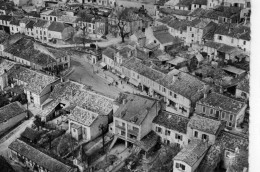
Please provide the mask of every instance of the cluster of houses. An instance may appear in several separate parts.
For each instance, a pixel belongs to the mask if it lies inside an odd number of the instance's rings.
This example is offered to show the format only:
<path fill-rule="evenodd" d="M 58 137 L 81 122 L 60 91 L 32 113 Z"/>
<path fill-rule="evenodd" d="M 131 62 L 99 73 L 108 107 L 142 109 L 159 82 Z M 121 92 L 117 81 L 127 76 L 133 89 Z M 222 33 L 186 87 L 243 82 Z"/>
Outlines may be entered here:
<path fill-rule="evenodd" d="M 158 144 L 177 147 L 182 150 L 173 158 L 173 164 L 172 168 L 174 172 L 193 171 L 211 172 L 220 167 L 230 172 L 234 170 L 246 172 L 248 168 L 249 71 L 250 49 L 250 0 L 170 0 L 166 2 L 141 2 L 121 0 L 84 0 L 84 4 L 98 5 L 100 9 L 88 8 L 81 4 L 60 6 L 57 8 L 46 8 L 42 10 L 27 12 L 15 7 L 11 2 L 2 2 L 0 8 L 0 55 L 4 57 L 0 59 L 0 90 L 4 93 L 24 93 L 28 102 L 40 110 L 41 120 L 46 122 L 58 119 L 67 121 L 68 127 L 68 132 L 75 140 L 89 142 L 104 133 L 99 127 L 104 125 L 114 137 L 109 150 L 120 140 L 125 142 L 125 146 L 143 154 L 146 159 Z M 60 68 L 65 69 L 70 68 L 70 56 L 66 51 L 48 46 L 42 43 L 63 43 L 72 38 L 77 31 L 84 30 L 91 34 L 120 36 L 117 11 L 106 7 L 117 7 L 128 6 L 124 20 L 129 39 L 124 43 L 107 47 L 101 53 L 101 57 L 93 61 L 105 69 L 120 76 L 120 80 L 141 91 L 144 95 L 126 93 L 119 96 L 117 101 L 90 90 L 87 86 L 70 80 L 66 81 L 52 74 Z M 60 158 L 55 157 L 36 145 L 25 141 L 20 138 L 9 145 L 11 159 L 21 162 L 34 171 L 48 171 L 77 172 L 78 163 L 68 162 Z M 28 117 L 28 112 L 18 101 L 0 107 L 0 134 L 11 128 Z M 26 1 L 16 1 L 15 4 L 20 5 L 26 4 Z"/>

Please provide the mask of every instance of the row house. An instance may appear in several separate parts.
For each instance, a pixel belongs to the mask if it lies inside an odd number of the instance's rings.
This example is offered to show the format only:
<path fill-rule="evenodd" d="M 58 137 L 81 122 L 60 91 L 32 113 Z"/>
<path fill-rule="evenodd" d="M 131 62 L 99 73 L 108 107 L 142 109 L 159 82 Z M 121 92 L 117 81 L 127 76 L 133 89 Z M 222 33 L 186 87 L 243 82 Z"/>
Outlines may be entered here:
<path fill-rule="evenodd" d="M 191 75 L 184 72 L 182 72 L 176 69 L 175 69 L 169 73 L 163 78 L 158 81 L 159 85 L 159 91 L 162 96 L 163 96 L 166 103 L 166 111 L 172 112 L 186 117 L 189 117 L 191 113 L 193 113 L 195 106 L 196 102 L 201 98 L 202 98 L 204 93 L 210 90 L 209 86 L 197 78 Z"/>
<path fill-rule="evenodd" d="M 214 42 L 219 43 L 227 44 L 227 45 L 240 48 L 242 50 L 248 53 L 250 52 L 251 45 L 250 28 L 246 26 L 238 24 L 231 24 L 233 25 L 226 24 L 222 24 L 224 25 L 220 25 L 216 30 L 214 36 Z"/>
<path fill-rule="evenodd" d="M 185 20 L 172 20 L 166 24 L 168 25 L 170 34 L 181 39 L 185 42 L 186 42 L 188 26 L 190 26 L 190 23 L 192 22 Z"/>
<path fill-rule="evenodd" d="M 174 9 L 181 10 L 190 11 L 191 9 L 192 4 L 194 0 L 186 0 L 184 1 L 179 1 L 179 3 L 177 3 L 174 7 Z"/>
<path fill-rule="evenodd" d="M 247 8 L 245 7 L 249 6 L 250 2 L 249 0 L 223 0 L 223 5 L 226 6 L 233 6 L 243 8 Z"/>
<path fill-rule="evenodd" d="M 123 101 L 123 103 L 115 113 L 113 117 L 112 130 L 111 132 L 115 135 L 112 147 L 118 138 L 125 141 L 126 148 L 132 145 L 142 141 L 146 136 L 150 134 L 154 135 L 152 131 L 152 125 L 151 125 L 154 118 L 158 115 L 158 111 L 160 110 L 160 106 L 158 102 L 158 100 L 140 95 L 135 95 L 131 94 L 126 97 Z M 157 136 L 156 133 L 155 136 Z M 154 141 L 157 142 L 157 140 Z"/>
<path fill-rule="evenodd" d="M 58 172 L 76 172 L 78 171 L 77 167 L 67 162 L 61 161 L 50 155 L 41 149 L 37 148 L 35 145 L 31 144 L 19 139 L 17 139 L 11 143 L 8 147 L 8 154 L 9 158 L 18 163 L 20 163 L 30 169 L 32 171 L 41 172 L 45 171 L 52 172 L 60 171 Z"/>
<path fill-rule="evenodd" d="M 98 112 L 93 112 L 93 111 L 76 106 L 77 107 L 73 108 L 68 116 L 69 126 L 69 132 L 72 136 L 74 138 L 79 141 L 81 140 L 88 141 L 92 140 L 96 138 L 102 134 L 102 130 L 99 128 L 101 125 L 106 126 L 108 125 L 108 116 L 101 115 L 100 116 Z M 109 109 L 112 110 L 112 109 L 113 108 Z"/>
<path fill-rule="evenodd" d="M 47 35 L 48 37 L 48 27 L 50 26 L 51 22 L 47 20 L 39 19 L 37 19 L 33 27 L 33 31 L 34 37 L 35 39 L 40 41 L 43 42 L 47 42 L 48 40 Z"/>
<path fill-rule="evenodd" d="M 226 123 L 226 128 L 231 129 L 241 130 L 241 126 L 240 126 L 244 119 L 246 107 L 247 107 L 246 103 L 234 99 L 218 93 L 213 92 L 208 95 L 204 98 L 200 100 L 196 103 L 196 113 L 200 114 L 204 114 L 205 116 L 209 116 L 218 120 L 225 121 Z"/>
<path fill-rule="evenodd" d="M 203 116 L 198 114 L 194 114 L 190 119 L 187 126 L 187 134 L 190 139 L 200 139 L 203 141 L 207 142 L 211 145 L 215 144 L 216 141 L 218 136 L 219 136 L 221 131 L 225 128 L 225 122 L 214 119 L 207 116 Z"/>
<path fill-rule="evenodd" d="M 198 19 L 196 19 L 190 22 L 192 23 L 188 26 L 187 27 L 187 35 L 186 44 L 190 45 L 195 44 L 203 44 L 205 40 L 209 40 L 213 39 L 214 35 L 214 31 L 216 30 L 217 26 L 217 24 L 213 22 L 208 22 Z"/>
<path fill-rule="evenodd" d="M 176 9 L 167 8 L 161 7 L 163 8 L 159 8 L 157 11 L 157 15 L 156 17 L 157 19 L 169 16 L 171 16 L 181 20 L 187 20 L 189 17 L 189 13 L 190 13 L 192 12 L 188 10 L 184 10 Z"/>
<path fill-rule="evenodd" d="M 10 33 L 10 22 L 12 21 L 13 17 L 14 16 L 4 15 L 0 15 L 0 24 L 1 30 L 4 30 L 8 33 Z"/>
<path fill-rule="evenodd" d="M 191 9 L 192 10 L 194 10 L 198 8 L 207 9 L 207 6 L 208 0 L 195 0 L 192 2 Z"/>
<path fill-rule="evenodd" d="M 162 111 L 154 118 L 153 123 L 153 130 L 160 136 L 161 142 L 167 145 L 174 145 L 180 148 L 182 148 L 187 145 L 188 145 L 189 141 L 188 133 L 187 128 L 189 120 L 189 118 L 165 111 Z"/>
<path fill-rule="evenodd" d="M 13 17 L 11 21 L 10 22 L 10 26 L 9 24 L 10 30 L 10 34 L 20 33 L 21 32 L 20 23 L 20 19 L 18 18 Z"/>
<path fill-rule="evenodd" d="M 90 14 L 85 14 L 83 19 L 81 16 L 78 20 L 78 22 L 77 26 L 81 28 L 81 29 L 85 29 L 87 33 L 94 34 L 96 33 L 96 29 L 95 25 L 96 21 L 95 23 L 96 17 L 94 15 Z"/>
<path fill-rule="evenodd" d="M 212 9 L 216 7 L 217 6 L 221 5 L 222 1 L 223 0 L 207 0 L 207 9 Z"/>
<path fill-rule="evenodd" d="M 59 83 L 59 79 L 54 76 L 52 76 L 36 71 L 20 66 L 16 67 L 15 65 L 15 70 L 10 75 L 10 82 L 14 84 L 15 85 L 22 85 L 25 93 L 26 93 L 28 102 L 33 104 L 37 107 L 40 107 L 50 94 L 55 84 Z"/>

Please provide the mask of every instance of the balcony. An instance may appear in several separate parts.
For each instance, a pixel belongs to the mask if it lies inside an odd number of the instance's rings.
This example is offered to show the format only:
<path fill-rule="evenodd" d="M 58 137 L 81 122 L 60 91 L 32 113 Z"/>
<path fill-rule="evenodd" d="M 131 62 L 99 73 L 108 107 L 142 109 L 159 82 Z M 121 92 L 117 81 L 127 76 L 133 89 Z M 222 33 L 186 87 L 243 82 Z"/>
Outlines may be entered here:
<path fill-rule="evenodd" d="M 133 130 L 129 129 L 126 131 L 130 134 L 135 135 L 133 136 L 138 136 L 139 132 L 139 130 Z"/>
<path fill-rule="evenodd" d="M 120 125 L 116 124 L 116 128 L 120 129 L 121 130 L 125 131 L 125 127 Z"/>

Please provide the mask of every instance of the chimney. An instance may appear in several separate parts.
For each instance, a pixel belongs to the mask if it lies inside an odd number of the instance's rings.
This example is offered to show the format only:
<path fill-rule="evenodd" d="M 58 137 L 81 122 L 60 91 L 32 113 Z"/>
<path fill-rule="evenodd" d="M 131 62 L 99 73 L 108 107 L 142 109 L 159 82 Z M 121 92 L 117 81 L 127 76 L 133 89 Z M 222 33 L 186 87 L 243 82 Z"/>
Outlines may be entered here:
<path fill-rule="evenodd" d="M 239 147 L 236 147 L 235 149 L 235 153 L 237 153 L 238 155 L 239 151 Z"/>
<path fill-rule="evenodd" d="M 205 84 L 203 86 L 203 90 L 204 98 L 206 98 L 209 93 L 209 86 Z"/>
<path fill-rule="evenodd" d="M 63 77 L 61 77 L 60 80 L 61 83 L 65 82 L 64 81 Z"/>
<path fill-rule="evenodd" d="M 127 102 L 127 100 L 125 99 L 123 99 L 123 104 L 126 104 Z"/>

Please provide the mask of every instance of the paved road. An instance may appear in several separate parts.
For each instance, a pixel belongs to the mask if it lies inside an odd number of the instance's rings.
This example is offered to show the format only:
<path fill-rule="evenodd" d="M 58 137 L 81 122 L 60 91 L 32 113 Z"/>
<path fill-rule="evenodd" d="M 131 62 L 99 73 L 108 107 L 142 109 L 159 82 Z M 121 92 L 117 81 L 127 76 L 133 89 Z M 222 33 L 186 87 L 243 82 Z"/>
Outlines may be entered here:
<path fill-rule="evenodd" d="M 70 79 L 86 85 L 91 86 L 93 90 L 99 92 L 112 98 L 114 98 L 118 97 L 119 94 L 121 90 L 120 90 L 114 86 L 109 86 L 107 81 L 97 75 L 98 74 L 93 73 L 93 66 L 82 58 L 78 56 L 74 55 L 71 60 L 71 65 L 74 69 L 73 72 L 66 76 L 66 79 Z M 96 67 L 95 70 L 97 70 Z"/>

